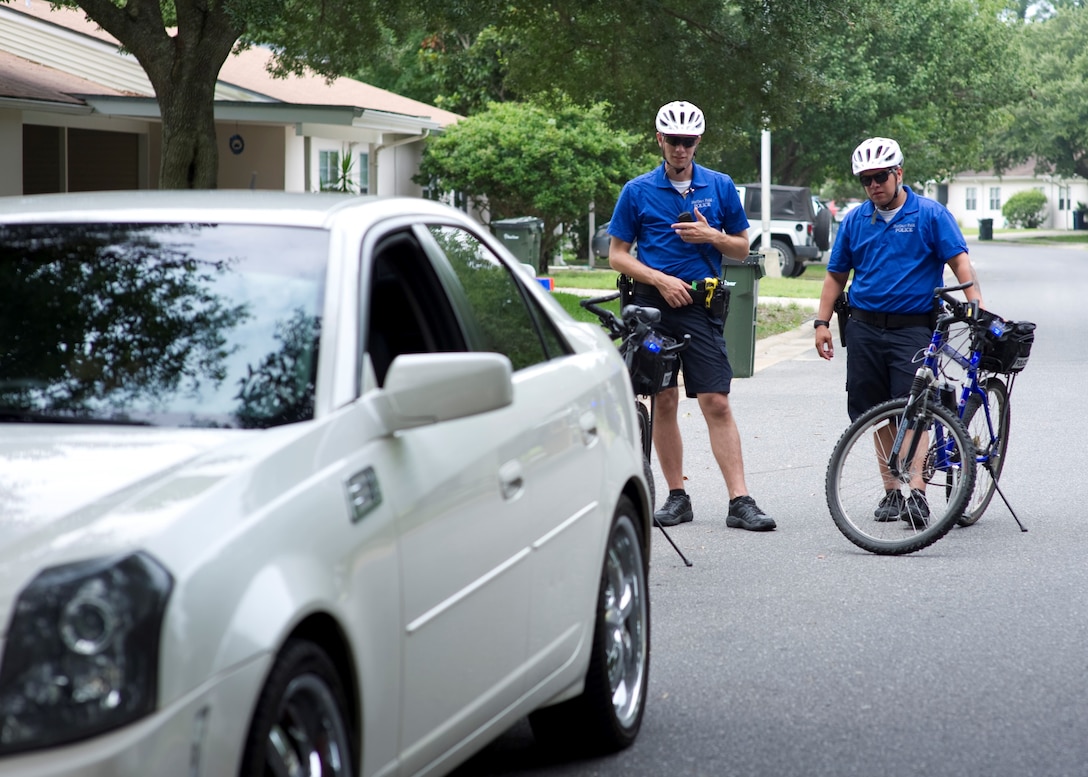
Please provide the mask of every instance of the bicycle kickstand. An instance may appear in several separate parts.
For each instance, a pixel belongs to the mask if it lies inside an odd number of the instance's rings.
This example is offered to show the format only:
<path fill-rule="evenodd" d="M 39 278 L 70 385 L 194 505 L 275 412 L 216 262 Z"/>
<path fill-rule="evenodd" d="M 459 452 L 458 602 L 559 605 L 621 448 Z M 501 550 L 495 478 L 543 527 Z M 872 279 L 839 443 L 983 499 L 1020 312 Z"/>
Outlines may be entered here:
<path fill-rule="evenodd" d="M 669 543 L 677 553 L 687 567 L 692 567 L 693 563 L 687 558 L 672 539 L 664 527 L 655 516 L 653 520 L 654 524 L 659 528 L 661 532 Z"/>
<path fill-rule="evenodd" d="M 996 479 L 994 479 L 994 485 L 997 492 L 998 493 L 1013 517 L 1022 532 L 1027 532 L 1028 530 L 1020 520 L 1002 490 Z M 988 470 L 990 469 L 988 461 L 986 465 Z M 991 478 L 993 474 L 991 470 Z"/>

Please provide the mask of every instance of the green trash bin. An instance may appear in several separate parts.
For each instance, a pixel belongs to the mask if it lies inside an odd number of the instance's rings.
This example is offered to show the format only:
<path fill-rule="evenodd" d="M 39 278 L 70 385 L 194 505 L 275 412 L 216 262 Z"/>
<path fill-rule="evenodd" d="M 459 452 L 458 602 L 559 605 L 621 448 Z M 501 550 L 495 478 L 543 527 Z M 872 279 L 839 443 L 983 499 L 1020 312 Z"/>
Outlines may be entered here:
<path fill-rule="evenodd" d="M 765 275 L 761 254 L 753 252 L 743 261 L 723 258 L 723 277 L 730 289 L 730 306 L 723 330 L 723 334 L 734 376 L 740 378 L 751 377 L 754 373 L 754 358 L 756 335 L 756 320 L 758 293 L 758 280 Z"/>
<path fill-rule="evenodd" d="M 980 241 L 993 239 L 993 218 L 984 218 L 979 220 L 979 231 L 978 238 Z"/>
<path fill-rule="evenodd" d="M 492 231 L 515 257 L 525 263 L 530 264 L 535 268 L 539 268 L 543 227 L 543 220 L 538 217 L 523 217 L 504 219 L 491 222 Z"/>

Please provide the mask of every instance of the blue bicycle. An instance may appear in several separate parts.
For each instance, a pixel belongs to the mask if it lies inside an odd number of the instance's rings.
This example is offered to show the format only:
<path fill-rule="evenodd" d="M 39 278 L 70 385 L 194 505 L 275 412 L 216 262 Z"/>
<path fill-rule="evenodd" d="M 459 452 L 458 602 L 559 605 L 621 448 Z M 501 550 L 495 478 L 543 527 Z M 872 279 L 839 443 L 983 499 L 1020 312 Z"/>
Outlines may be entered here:
<path fill-rule="evenodd" d="M 961 302 L 950 295 L 970 284 L 935 289 L 934 295 L 939 311 L 931 341 L 922 356 L 909 396 L 880 404 L 862 415 L 846 429 L 833 450 L 826 477 L 826 497 L 835 525 L 851 542 L 873 553 L 895 555 L 913 552 L 936 542 L 955 525 L 972 525 L 982 516 L 996 491 L 1008 444 L 1010 420 L 1009 399 L 1015 375 L 1025 367 L 1034 337 L 1034 323 L 1008 322 L 974 304 Z"/>

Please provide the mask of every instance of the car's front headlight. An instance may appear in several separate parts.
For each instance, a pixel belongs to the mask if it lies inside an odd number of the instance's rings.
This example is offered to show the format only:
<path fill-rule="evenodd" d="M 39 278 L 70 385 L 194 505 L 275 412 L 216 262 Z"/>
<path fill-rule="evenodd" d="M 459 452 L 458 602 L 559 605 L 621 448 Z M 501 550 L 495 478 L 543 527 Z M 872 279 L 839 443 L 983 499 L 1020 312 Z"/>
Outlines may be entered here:
<path fill-rule="evenodd" d="M 122 726 L 151 712 L 156 704 L 159 641 L 163 614 L 174 582 L 162 565 L 143 552 L 52 567 L 41 572 L 19 595 L 7 633 L 0 668 L 0 754 L 67 743 Z"/>

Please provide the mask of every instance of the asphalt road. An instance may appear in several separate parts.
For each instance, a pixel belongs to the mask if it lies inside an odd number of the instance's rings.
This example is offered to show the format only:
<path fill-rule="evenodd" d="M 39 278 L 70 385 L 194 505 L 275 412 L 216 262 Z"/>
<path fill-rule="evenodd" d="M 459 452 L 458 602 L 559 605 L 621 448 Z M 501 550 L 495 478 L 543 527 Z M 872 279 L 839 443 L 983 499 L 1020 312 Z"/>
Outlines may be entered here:
<path fill-rule="evenodd" d="M 838 533 L 829 516 L 823 490 L 829 452 L 847 423 L 844 388 L 845 351 L 827 364 L 811 348 L 811 330 L 803 331 L 734 387 L 733 405 L 741 429 L 749 489 L 780 526 L 773 534 L 755 534 L 725 528 L 726 492 L 708 451 L 704 424 L 693 401 L 682 402 L 688 484 L 696 520 L 669 533 L 694 564 L 688 568 L 656 532 L 651 573 L 653 620 L 650 695 L 641 734 L 634 746 L 616 756 L 588 761 L 558 761 L 536 747 L 524 721 L 457 771 L 456 776 L 682 777 L 764 775 L 777 777 L 910 776 L 1059 777 L 1088 775 L 1088 492 L 1084 472 L 1088 420 L 1083 411 L 1088 375 L 1088 251 L 987 242 L 971 244 L 988 308 L 1006 318 L 1031 320 L 1039 324 L 1031 361 L 1014 385 L 1010 447 L 1001 485 L 1028 532 L 1023 534 L 998 496 L 977 526 L 955 529 L 932 547 L 905 557 L 881 557 L 859 550 Z"/>

